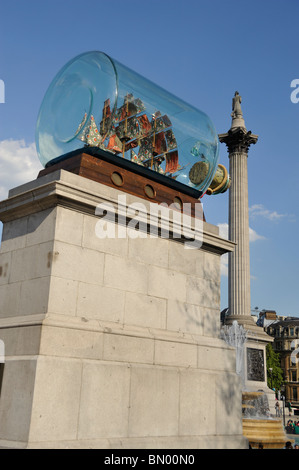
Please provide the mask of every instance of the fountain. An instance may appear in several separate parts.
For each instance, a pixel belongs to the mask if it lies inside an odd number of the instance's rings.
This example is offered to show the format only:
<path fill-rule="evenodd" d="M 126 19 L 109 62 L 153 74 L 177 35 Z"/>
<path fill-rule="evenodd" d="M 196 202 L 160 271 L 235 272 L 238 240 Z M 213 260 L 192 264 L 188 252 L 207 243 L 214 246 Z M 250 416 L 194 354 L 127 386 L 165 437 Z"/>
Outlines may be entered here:
<path fill-rule="evenodd" d="M 242 396 L 243 434 L 248 440 L 251 448 L 257 448 L 261 445 L 265 448 L 283 448 L 288 439 L 285 433 L 282 420 L 273 418 L 270 413 L 268 399 L 264 391 L 257 391 L 245 390 L 245 366 L 244 355 L 245 345 L 247 338 L 247 332 L 235 319 L 230 326 L 226 325 L 221 330 L 221 336 L 224 341 L 236 349 L 236 372 L 239 376 L 242 382 Z"/>
<path fill-rule="evenodd" d="M 221 330 L 221 336 L 224 341 L 228 344 L 236 349 L 236 372 L 240 377 L 242 381 L 242 389 L 245 385 L 245 376 L 244 359 L 244 355 L 245 343 L 247 339 L 247 332 L 235 319 L 230 326 L 224 326 Z"/>

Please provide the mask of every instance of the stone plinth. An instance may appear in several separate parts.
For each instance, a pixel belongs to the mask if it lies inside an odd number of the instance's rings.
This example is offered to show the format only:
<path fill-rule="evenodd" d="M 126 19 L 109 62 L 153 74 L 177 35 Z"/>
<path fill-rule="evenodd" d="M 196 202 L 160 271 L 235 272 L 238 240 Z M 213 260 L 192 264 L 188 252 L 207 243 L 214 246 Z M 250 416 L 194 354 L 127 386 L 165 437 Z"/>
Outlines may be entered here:
<path fill-rule="evenodd" d="M 0 218 L 4 223 L 0 259 L 0 337 L 5 343 L 5 360 L 0 402 L 0 447 L 19 448 L 243 448 L 248 444 L 242 433 L 241 385 L 235 371 L 235 351 L 219 339 L 220 317 L 220 255 L 233 249 L 233 244 L 219 237 L 217 227 L 203 223 L 203 243 L 200 249 L 186 249 L 183 239 L 126 237 L 101 239 L 97 237 L 99 217 L 95 215 L 97 204 L 108 202 L 116 207 L 118 196 L 124 196 L 123 192 L 60 170 L 11 191 L 8 199 L 0 203 Z M 126 205 L 145 201 L 126 194 Z M 162 222 L 159 217 L 154 223 L 157 229 Z M 172 235 L 179 226 L 171 225 Z M 118 220 L 110 222 L 120 228 Z"/>

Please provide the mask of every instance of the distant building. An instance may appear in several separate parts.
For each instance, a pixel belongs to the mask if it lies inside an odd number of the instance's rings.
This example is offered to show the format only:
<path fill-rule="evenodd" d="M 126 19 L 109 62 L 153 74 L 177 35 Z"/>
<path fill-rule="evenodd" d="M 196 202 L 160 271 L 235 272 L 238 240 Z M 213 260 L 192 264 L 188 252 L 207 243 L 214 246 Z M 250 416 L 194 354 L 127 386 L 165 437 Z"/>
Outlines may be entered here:
<path fill-rule="evenodd" d="M 299 318 L 295 317 L 281 317 L 277 316 L 275 311 L 269 311 L 263 310 L 260 314 L 258 322 L 260 326 L 263 326 L 265 330 L 270 336 L 274 337 L 274 341 L 272 345 L 274 351 L 280 354 L 281 362 L 281 368 L 283 369 L 285 384 L 285 393 L 286 401 L 291 403 L 294 407 L 299 407 L 299 360 L 297 356 L 299 353 Z"/>
<path fill-rule="evenodd" d="M 276 322 L 280 317 L 277 316 L 276 311 L 272 310 L 267 310 L 263 309 L 259 314 L 258 321 L 257 319 L 257 324 L 258 326 L 262 326 L 265 328 L 267 327 L 274 322 Z"/>

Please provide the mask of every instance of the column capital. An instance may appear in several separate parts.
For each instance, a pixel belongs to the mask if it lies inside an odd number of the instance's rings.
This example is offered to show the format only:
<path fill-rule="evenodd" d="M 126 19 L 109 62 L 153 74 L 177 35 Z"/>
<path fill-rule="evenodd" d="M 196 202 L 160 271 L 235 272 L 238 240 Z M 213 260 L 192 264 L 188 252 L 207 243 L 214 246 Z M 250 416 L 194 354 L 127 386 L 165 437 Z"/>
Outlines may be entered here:
<path fill-rule="evenodd" d="M 251 131 L 247 131 L 246 128 L 240 127 L 235 128 L 231 129 L 226 133 L 218 135 L 220 142 L 226 144 L 229 154 L 237 152 L 244 153 L 248 153 L 249 148 L 251 144 L 255 144 L 258 140 L 258 136 L 254 134 L 253 135 Z"/>

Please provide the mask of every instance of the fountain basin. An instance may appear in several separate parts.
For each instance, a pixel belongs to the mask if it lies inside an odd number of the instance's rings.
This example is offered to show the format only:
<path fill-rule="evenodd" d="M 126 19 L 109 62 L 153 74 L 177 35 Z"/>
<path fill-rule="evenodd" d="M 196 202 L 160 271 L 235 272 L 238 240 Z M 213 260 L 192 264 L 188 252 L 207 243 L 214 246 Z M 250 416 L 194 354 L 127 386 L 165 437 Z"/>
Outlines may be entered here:
<path fill-rule="evenodd" d="M 243 401 L 247 401 L 252 400 L 260 396 L 264 395 L 264 392 L 262 392 L 256 391 L 258 392 L 250 391 L 243 391 L 242 394 L 242 399 Z"/>
<path fill-rule="evenodd" d="M 290 440 L 287 437 L 284 430 L 283 424 L 281 419 L 259 419 L 243 418 L 243 434 L 248 440 L 252 448 L 258 448 L 259 444 L 262 444 L 264 449 L 280 449 L 284 447 L 286 442 Z"/>

